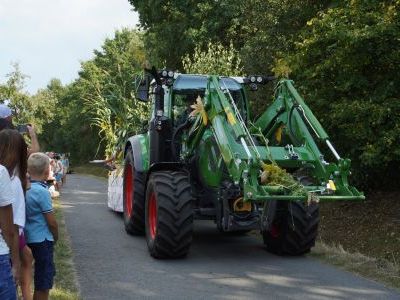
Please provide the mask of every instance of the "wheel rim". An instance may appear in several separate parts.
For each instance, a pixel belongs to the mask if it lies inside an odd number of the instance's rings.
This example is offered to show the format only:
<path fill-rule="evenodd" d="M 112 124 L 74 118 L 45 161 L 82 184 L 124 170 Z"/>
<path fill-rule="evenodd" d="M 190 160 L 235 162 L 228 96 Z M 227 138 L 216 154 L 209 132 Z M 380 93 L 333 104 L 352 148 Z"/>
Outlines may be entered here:
<path fill-rule="evenodd" d="M 272 238 L 278 238 L 280 235 L 280 229 L 277 224 L 273 224 L 272 223 L 271 228 L 269 232 Z"/>
<path fill-rule="evenodd" d="M 157 202 L 156 197 L 154 192 L 153 192 L 150 197 L 149 201 L 148 214 L 148 221 L 149 227 L 150 237 L 154 240 L 156 234 L 157 224 Z"/>
<path fill-rule="evenodd" d="M 133 174 L 132 167 L 130 164 L 126 166 L 125 173 L 125 210 L 129 218 L 132 214 L 133 200 Z"/>

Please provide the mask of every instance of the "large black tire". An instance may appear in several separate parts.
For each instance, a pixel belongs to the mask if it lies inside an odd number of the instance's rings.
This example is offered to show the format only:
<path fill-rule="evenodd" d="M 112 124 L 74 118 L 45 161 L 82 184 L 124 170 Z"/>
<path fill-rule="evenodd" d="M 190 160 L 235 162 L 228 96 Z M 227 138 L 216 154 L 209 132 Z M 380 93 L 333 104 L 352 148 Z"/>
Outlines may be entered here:
<path fill-rule="evenodd" d="M 161 171 L 152 173 L 147 184 L 145 217 L 146 238 L 149 251 L 151 255 L 156 258 L 178 258 L 186 256 L 189 250 L 192 241 L 193 225 L 193 202 L 190 183 L 187 173 L 176 171 Z"/>
<path fill-rule="evenodd" d="M 312 247 L 314 246 L 318 231 L 319 217 L 319 209 L 318 204 L 312 203 L 308 205 L 302 202 L 296 202 L 276 201 L 277 208 L 275 216 L 268 229 L 267 229 L 262 232 L 264 243 L 268 251 L 280 255 L 291 255 L 295 256 L 304 254 L 309 252 Z"/>
<path fill-rule="evenodd" d="M 145 211 L 144 207 L 145 201 L 145 177 L 143 173 L 135 170 L 133 157 L 131 149 L 129 149 L 125 158 L 123 182 L 123 214 L 125 229 L 127 233 L 134 235 L 143 235 L 145 231 L 144 226 L 145 221 L 144 219 Z"/>

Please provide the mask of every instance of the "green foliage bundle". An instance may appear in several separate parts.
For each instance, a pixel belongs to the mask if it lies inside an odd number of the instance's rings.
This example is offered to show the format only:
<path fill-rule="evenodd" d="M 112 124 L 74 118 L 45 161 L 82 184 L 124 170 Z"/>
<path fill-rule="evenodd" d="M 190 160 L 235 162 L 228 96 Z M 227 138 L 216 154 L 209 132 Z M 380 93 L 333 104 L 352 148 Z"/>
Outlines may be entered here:
<path fill-rule="evenodd" d="M 242 75 L 243 71 L 240 58 L 237 51 L 233 47 L 232 42 L 227 49 L 223 45 L 218 43 L 214 44 L 210 42 L 209 43 L 206 51 L 202 51 L 201 47 L 196 47 L 192 57 L 188 55 L 184 57 L 182 62 L 185 72 L 199 74 L 214 74 L 230 76 L 238 76 Z"/>

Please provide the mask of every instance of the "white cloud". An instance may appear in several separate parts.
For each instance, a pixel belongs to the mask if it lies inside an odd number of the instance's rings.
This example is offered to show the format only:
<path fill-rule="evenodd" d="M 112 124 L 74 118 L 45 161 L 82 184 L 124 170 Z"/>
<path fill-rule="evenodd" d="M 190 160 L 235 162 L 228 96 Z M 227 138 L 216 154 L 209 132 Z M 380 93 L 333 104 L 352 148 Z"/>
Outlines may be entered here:
<path fill-rule="evenodd" d="M 52 77 L 56 77 L 61 79 L 64 83 L 68 83 L 76 77 L 80 61 L 89 59 L 92 55 L 92 50 L 100 47 L 106 37 L 111 37 L 116 29 L 124 27 L 134 27 L 138 21 L 137 13 L 133 12 L 128 0 L 0 0 L 0 81 L 4 81 L 4 75 L 11 70 L 10 62 L 19 62 L 23 72 L 32 77 L 27 83 L 27 88 L 30 92 L 34 92 L 39 88 L 44 87 Z"/>

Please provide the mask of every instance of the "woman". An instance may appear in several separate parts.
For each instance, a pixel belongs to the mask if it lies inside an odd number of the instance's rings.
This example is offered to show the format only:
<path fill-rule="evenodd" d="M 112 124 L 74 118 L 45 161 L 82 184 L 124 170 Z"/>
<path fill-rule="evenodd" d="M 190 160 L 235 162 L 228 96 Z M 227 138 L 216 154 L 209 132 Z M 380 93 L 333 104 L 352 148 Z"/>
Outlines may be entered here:
<path fill-rule="evenodd" d="M 0 164 L 6 167 L 10 174 L 11 180 L 11 187 L 14 193 L 13 214 L 15 229 L 19 236 L 19 247 L 21 262 L 21 272 L 20 280 L 23 299 L 32 299 L 30 286 L 32 279 L 32 267 L 33 257 L 31 251 L 25 242 L 23 231 L 25 224 L 25 194 L 27 187 L 27 179 L 26 175 L 27 171 L 27 146 L 22 136 L 15 130 L 8 129 L 0 131 Z"/>

